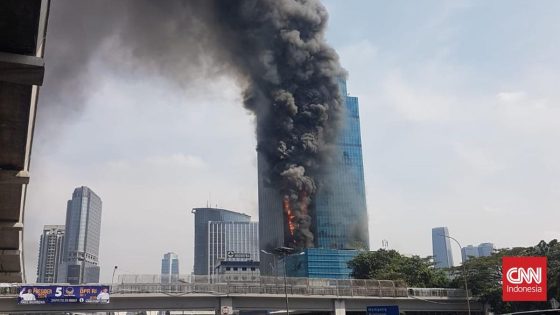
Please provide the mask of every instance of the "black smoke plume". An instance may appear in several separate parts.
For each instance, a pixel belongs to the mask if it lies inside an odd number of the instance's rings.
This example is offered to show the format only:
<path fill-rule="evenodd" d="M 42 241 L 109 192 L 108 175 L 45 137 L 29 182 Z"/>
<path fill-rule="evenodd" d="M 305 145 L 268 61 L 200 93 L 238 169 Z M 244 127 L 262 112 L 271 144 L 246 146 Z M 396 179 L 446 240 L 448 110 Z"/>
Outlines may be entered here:
<path fill-rule="evenodd" d="M 328 16 L 325 8 L 317 0 L 209 0 L 185 1 L 174 0 L 158 1 L 149 0 L 87 1 L 57 0 L 53 2 L 49 33 L 46 53 L 47 63 L 54 67 L 47 70 L 44 100 L 45 108 L 54 108 L 68 101 L 74 105 L 82 103 L 88 81 L 88 64 L 94 53 L 110 43 L 112 50 L 100 57 L 121 66 L 128 66 L 164 76 L 181 84 L 197 77 L 205 77 L 221 74 L 235 75 L 244 88 L 244 105 L 257 115 L 257 149 L 269 164 L 268 180 L 288 202 L 283 205 L 289 207 L 294 247 L 313 247 L 310 206 L 319 184 L 317 180 L 339 128 L 343 108 L 337 81 L 345 73 L 339 65 L 337 53 L 325 42 L 324 34 Z"/>
<path fill-rule="evenodd" d="M 248 83 L 245 93 L 245 105 L 257 114 L 257 132 L 258 150 L 266 159 L 270 168 L 269 179 L 290 202 L 289 206 L 292 216 L 294 245 L 298 247 L 313 247 L 313 235 L 310 229 L 311 220 L 308 206 L 317 189 L 317 176 L 320 172 L 329 146 L 337 132 L 342 109 L 337 80 L 343 73 L 334 50 L 325 42 L 324 33 L 328 15 L 324 7 L 317 1 L 256 1 L 218 1 L 220 15 L 219 19 L 227 25 L 226 33 L 234 62 L 239 72 L 247 78 Z"/>

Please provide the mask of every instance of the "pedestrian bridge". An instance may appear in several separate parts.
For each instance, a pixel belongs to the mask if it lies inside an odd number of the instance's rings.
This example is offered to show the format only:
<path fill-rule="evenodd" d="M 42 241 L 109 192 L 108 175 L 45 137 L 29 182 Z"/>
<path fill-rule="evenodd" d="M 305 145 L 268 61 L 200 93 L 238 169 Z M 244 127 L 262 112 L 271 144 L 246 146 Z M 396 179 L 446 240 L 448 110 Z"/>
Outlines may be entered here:
<path fill-rule="evenodd" d="M 347 311 L 365 311 L 367 306 L 398 305 L 401 311 L 410 312 L 430 312 L 467 313 L 466 291 L 457 289 L 425 288 L 407 288 L 394 281 L 313 279 L 303 278 L 287 278 L 284 286 L 284 278 L 268 277 L 211 277 L 190 276 L 179 277 L 172 283 L 161 283 L 159 276 L 133 275 L 119 276 L 119 283 L 112 285 L 110 304 L 61 304 L 39 305 L 17 305 L 17 285 L 5 287 L 0 296 L 0 312 L 18 313 L 47 312 L 99 312 L 168 310 L 173 311 L 187 310 L 192 311 L 207 311 L 220 310 L 224 307 L 229 307 L 235 311 L 285 311 L 287 294 L 290 312 L 332 312 L 337 315 L 343 315 Z M 474 314 L 482 312 L 482 304 L 472 299 L 469 306 Z"/>

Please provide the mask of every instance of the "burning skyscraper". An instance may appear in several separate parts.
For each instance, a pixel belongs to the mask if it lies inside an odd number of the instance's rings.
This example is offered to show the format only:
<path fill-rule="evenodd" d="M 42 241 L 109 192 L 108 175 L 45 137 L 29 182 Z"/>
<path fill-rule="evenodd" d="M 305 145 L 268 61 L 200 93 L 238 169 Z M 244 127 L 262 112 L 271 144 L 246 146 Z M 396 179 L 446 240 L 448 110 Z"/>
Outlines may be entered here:
<path fill-rule="evenodd" d="M 318 188 L 314 198 L 305 210 L 310 219 L 308 228 L 313 237 L 313 243 L 301 248 L 293 241 L 297 223 L 285 196 L 266 180 L 267 163 L 260 155 L 258 155 L 260 243 L 262 249 L 269 251 L 281 246 L 294 247 L 302 250 L 306 254 L 288 257 L 286 271 L 289 276 L 328 278 L 345 278 L 349 276 L 349 270 L 345 264 L 361 249 L 369 249 L 368 226 L 360 130 L 358 97 L 344 96 L 345 113 L 340 132 L 335 143 L 331 149 L 331 156 L 326 161 L 322 172 L 318 178 Z M 275 258 L 269 255 L 261 255 L 261 273 L 270 275 L 274 273 L 273 269 L 277 268 Z M 340 95 L 347 95 L 345 81 L 339 80 Z"/>
<path fill-rule="evenodd" d="M 346 97 L 344 85 L 338 81 L 347 76 L 339 63 L 338 56 L 324 37 L 329 14 L 319 0 L 201 0 L 183 1 L 179 0 L 157 1 L 145 0 L 107 1 L 66 1 L 62 16 L 80 16 L 81 27 L 73 27 L 76 22 L 70 18 L 64 28 L 74 30 L 59 47 L 76 47 L 76 43 L 81 43 L 78 55 L 75 49 L 67 49 L 71 54 L 58 58 L 69 62 L 51 72 L 62 87 L 75 86 L 88 71 L 67 71 L 73 69 L 83 70 L 90 57 L 107 43 L 116 48 L 123 48 L 124 54 L 106 54 L 103 58 L 114 58 L 115 64 L 127 64 L 147 75 L 158 75 L 182 85 L 196 78 L 212 79 L 223 74 L 232 77 L 242 90 L 243 105 L 255 115 L 258 158 L 260 214 L 262 249 L 270 249 L 281 245 L 299 249 L 321 248 L 332 250 L 367 248 L 367 225 L 363 186 L 363 176 L 359 136 L 353 116 L 352 105 L 355 99 Z M 82 92 L 89 92 L 88 85 L 83 83 L 83 89 L 60 88 L 66 93 L 50 96 L 54 105 L 60 98 L 71 104 L 80 104 L 79 100 L 69 101 L 69 97 L 79 98 Z M 103 24 L 92 18 L 94 13 L 103 14 Z M 84 59 L 72 65 L 76 55 Z M 358 135 L 353 141 L 349 130 Z"/>

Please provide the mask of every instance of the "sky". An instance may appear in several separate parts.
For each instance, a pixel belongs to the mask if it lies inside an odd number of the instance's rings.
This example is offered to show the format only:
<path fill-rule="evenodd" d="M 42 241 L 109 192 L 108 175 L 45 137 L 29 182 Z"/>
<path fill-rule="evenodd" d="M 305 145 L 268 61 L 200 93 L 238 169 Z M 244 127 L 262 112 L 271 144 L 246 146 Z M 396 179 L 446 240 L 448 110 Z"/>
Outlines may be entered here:
<path fill-rule="evenodd" d="M 558 204 L 560 200 L 560 149 L 556 144 L 560 135 L 560 93 L 556 86 L 560 79 L 560 24 L 556 23 L 560 8 L 558 1 L 541 1 L 537 4 L 525 1 L 354 1 L 324 0 L 330 16 L 326 38 L 339 54 L 342 65 L 349 72 L 348 92 L 359 99 L 371 249 L 377 249 L 385 239 L 391 248 L 409 255 L 431 256 L 431 228 L 447 225 L 450 234 L 464 245 L 492 242 L 498 247 L 528 246 L 560 236 Z M 101 281 L 110 283 L 113 266 L 118 265 L 118 274 L 158 274 L 163 254 L 171 250 L 179 255 L 181 273 L 191 273 L 193 261 L 193 208 L 211 205 L 246 213 L 258 220 L 255 119 L 242 105 L 241 90 L 234 77 L 223 75 L 207 78 L 188 75 L 179 85 L 163 73 L 148 75 L 110 57 L 114 47 L 109 40 L 92 52 L 55 44 L 76 29 L 60 27 L 66 18 L 82 28 L 79 17 L 65 15 L 60 1 L 52 1 L 46 47 L 46 79 L 40 95 L 25 216 L 24 248 L 27 282 L 35 282 L 39 239 L 44 224 L 64 224 L 67 201 L 76 187 L 86 185 L 103 199 L 100 257 Z M 71 84 L 61 85 L 48 69 L 66 62 L 60 51 L 91 55 L 90 59 L 72 71 L 79 74 Z M 459 248 L 453 247 L 456 265 L 460 261 Z M 79 98 L 64 97 L 83 89 Z M 100 23 L 100 31 L 112 32 Z"/>

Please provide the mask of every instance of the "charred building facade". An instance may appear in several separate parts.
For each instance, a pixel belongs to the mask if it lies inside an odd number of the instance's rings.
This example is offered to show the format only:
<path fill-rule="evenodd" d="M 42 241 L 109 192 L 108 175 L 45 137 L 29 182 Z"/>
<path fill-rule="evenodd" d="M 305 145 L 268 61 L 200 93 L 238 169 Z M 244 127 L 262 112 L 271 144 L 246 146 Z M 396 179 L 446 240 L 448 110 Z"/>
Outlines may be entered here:
<path fill-rule="evenodd" d="M 269 251 L 282 246 L 299 248 L 304 254 L 288 257 L 286 263 L 286 272 L 288 276 L 323 278 L 348 278 L 350 271 L 346 264 L 360 249 L 369 250 L 369 239 L 362 152 L 359 113 L 359 105 L 357 97 L 347 96 L 346 82 L 340 79 L 339 88 L 345 107 L 345 114 L 330 159 L 325 160 L 323 171 L 317 178 L 319 179 L 317 191 L 306 210 L 311 219 L 310 231 L 313 235 L 313 246 L 299 247 L 292 242 L 295 221 L 290 208 L 286 206 L 285 197 L 280 194 L 277 189 L 267 181 L 266 174 L 268 166 L 259 153 L 258 165 L 260 244 L 261 249 Z M 261 255 L 261 274 L 271 275 L 284 269 L 282 266 L 283 262 L 270 255 Z"/>

